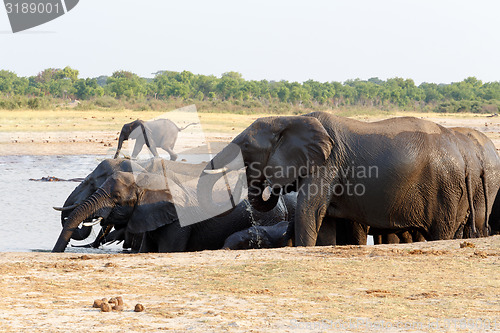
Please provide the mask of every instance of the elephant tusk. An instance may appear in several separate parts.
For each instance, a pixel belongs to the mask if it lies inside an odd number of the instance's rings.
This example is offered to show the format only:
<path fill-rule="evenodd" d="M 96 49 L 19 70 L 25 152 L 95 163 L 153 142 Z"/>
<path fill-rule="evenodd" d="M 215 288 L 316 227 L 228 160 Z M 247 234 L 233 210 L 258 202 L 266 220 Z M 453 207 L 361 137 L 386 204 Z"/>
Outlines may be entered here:
<path fill-rule="evenodd" d="M 208 170 L 204 170 L 205 173 L 210 174 L 218 174 L 230 171 L 237 170 L 238 170 L 244 167 L 244 163 L 242 158 L 241 157 L 237 157 L 223 167 L 218 169 Z M 214 167 L 212 163 L 212 168 Z"/>
<path fill-rule="evenodd" d="M 71 210 L 77 207 L 80 204 L 72 204 L 74 205 L 63 207 L 53 207 L 54 210 L 59 211 L 64 211 Z"/>
<path fill-rule="evenodd" d="M 101 222 L 103 218 L 104 217 L 100 217 L 95 220 L 88 222 L 83 222 L 83 226 L 93 226 Z"/>
<path fill-rule="evenodd" d="M 203 171 L 207 174 L 219 174 L 225 172 L 229 170 L 227 167 L 222 167 L 224 168 L 221 168 L 213 170 L 205 170 Z"/>
<path fill-rule="evenodd" d="M 262 199 L 265 201 L 268 201 L 271 196 L 272 192 L 272 190 L 270 186 L 267 186 L 263 191 L 262 195 Z"/>

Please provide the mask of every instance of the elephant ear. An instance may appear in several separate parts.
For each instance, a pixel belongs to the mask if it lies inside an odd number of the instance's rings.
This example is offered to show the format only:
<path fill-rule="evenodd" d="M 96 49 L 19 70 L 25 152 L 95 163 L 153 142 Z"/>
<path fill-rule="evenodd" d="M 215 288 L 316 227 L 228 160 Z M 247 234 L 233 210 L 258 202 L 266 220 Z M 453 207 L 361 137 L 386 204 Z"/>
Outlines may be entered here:
<path fill-rule="evenodd" d="M 137 139 L 141 137 L 143 137 L 145 142 L 147 143 L 152 137 L 152 131 L 150 128 L 143 120 L 138 119 L 126 125 L 129 125 L 129 136 L 127 136 L 131 139 Z"/>
<path fill-rule="evenodd" d="M 155 230 L 165 225 L 178 221 L 178 218 L 174 204 L 172 202 L 172 198 L 168 192 L 164 190 L 144 190 L 139 197 L 139 201 L 133 213 L 128 222 L 128 231 L 132 233 L 142 233 Z"/>
<path fill-rule="evenodd" d="M 283 125 L 282 130 L 279 134 L 279 138 L 275 148 L 271 153 L 267 164 L 270 169 L 266 174 L 269 181 L 273 184 L 284 186 L 293 182 L 299 177 L 303 177 L 313 172 L 314 168 L 323 164 L 329 158 L 333 145 L 333 141 L 317 118 L 302 116 L 300 117 L 288 117 L 283 120 Z"/>

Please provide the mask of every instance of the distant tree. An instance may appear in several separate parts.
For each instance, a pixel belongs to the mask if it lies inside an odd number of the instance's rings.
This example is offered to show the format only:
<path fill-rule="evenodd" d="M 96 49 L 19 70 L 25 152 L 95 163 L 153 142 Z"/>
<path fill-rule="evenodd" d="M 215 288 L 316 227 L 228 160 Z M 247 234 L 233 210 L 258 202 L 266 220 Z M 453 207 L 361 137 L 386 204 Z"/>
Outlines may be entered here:
<path fill-rule="evenodd" d="M 146 94 L 147 90 L 146 86 L 147 84 L 146 80 L 129 71 L 116 71 L 107 79 L 107 83 L 105 87 L 105 93 L 111 96 L 118 97 L 118 98 L 125 97 L 131 98 L 134 97 L 142 97 Z"/>

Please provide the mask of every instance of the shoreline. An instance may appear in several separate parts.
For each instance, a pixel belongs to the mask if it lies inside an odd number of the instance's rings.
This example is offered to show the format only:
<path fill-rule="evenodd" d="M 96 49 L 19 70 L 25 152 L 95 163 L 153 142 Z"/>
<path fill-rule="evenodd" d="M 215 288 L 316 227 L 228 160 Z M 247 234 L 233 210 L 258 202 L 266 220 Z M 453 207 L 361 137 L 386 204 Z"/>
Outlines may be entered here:
<path fill-rule="evenodd" d="M 107 131 L 95 131 L 93 132 L 21 132 L 0 133 L 0 156 L 41 155 L 108 155 L 112 159 L 117 147 L 118 137 L 119 133 Z M 212 144 L 228 143 L 234 138 L 235 134 L 219 133 L 210 133 L 203 138 L 198 133 L 182 133 L 179 137 L 175 147 L 175 152 L 180 153 L 197 148 L 208 142 Z M 130 142 L 124 142 L 124 147 L 123 151 L 127 151 L 127 146 Z M 142 150 L 143 154 L 147 149 L 145 145 Z M 167 153 L 160 149 L 159 154 Z M 128 150 L 132 150 L 131 144 Z"/>
<path fill-rule="evenodd" d="M 0 131 L 0 156 L 13 155 L 77 155 L 84 154 L 107 155 L 114 155 L 120 130 L 72 131 L 25 131 L 21 124 L 19 131 Z M 225 143 L 229 142 L 246 127 L 258 117 L 253 115 L 200 114 L 202 123 L 206 122 L 203 128 L 209 130 L 205 132 L 191 131 L 181 132 L 174 150 L 181 152 L 198 147 L 208 142 L 220 142 Z M 455 116 L 434 114 L 411 114 L 410 115 L 433 121 L 445 127 L 470 127 L 485 133 L 500 151 L 500 117 L 489 118 L 485 116 L 471 115 L 464 116 L 459 114 Z M 386 116 L 371 116 L 367 115 L 352 117 L 359 120 L 371 122 L 391 118 Z M 222 118 L 219 122 L 217 117 L 227 117 L 228 119 Z M 397 114 L 397 116 L 404 116 L 404 114 Z"/>

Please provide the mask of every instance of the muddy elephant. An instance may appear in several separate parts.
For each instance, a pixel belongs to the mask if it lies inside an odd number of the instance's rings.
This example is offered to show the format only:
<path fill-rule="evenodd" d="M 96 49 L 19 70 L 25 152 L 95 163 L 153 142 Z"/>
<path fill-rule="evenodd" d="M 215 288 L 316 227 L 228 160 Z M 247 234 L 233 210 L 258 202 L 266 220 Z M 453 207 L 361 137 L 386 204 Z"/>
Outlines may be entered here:
<path fill-rule="evenodd" d="M 148 160 L 134 161 L 127 159 L 107 159 L 103 161 L 73 190 L 64 203 L 62 207 L 55 207 L 53 208 L 61 212 L 61 222 L 64 227 L 65 222 L 73 210 L 88 199 L 111 175 L 118 171 L 129 172 L 137 174 L 145 172 L 162 173 L 164 168 L 176 174 L 181 174 L 189 175 L 197 172 L 201 166 L 193 164 L 178 163 L 157 158 L 153 158 Z M 123 245 L 125 249 L 130 244 L 134 245 L 138 241 L 127 242 L 128 239 L 135 239 L 131 235 L 127 235 L 122 232 L 117 232 L 108 236 L 106 231 L 109 232 L 109 228 L 104 228 L 98 235 L 97 239 L 92 243 L 91 247 L 97 247 L 102 244 L 113 241 L 124 241 Z M 92 217 L 83 222 L 87 224 L 75 229 L 71 238 L 79 241 L 87 239 L 91 235 L 92 226 L 88 226 L 92 221 Z"/>
<path fill-rule="evenodd" d="M 133 172 L 135 170 L 139 172 L 143 171 L 145 169 L 140 165 L 127 159 L 106 159 L 99 164 L 72 192 L 65 201 L 62 207 L 55 207 L 53 208 L 61 212 L 61 222 L 63 225 L 70 214 L 78 205 L 82 203 L 96 191 L 106 180 L 110 176 L 117 171 Z M 91 232 L 92 228 L 91 226 L 82 226 L 74 230 L 71 238 L 80 241 L 88 238 Z M 89 220 L 84 222 L 91 222 Z"/>
<path fill-rule="evenodd" d="M 249 200 L 253 207 L 262 211 L 270 210 L 277 202 L 279 193 L 298 191 L 297 208 L 295 214 L 295 246 L 314 246 L 321 235 L 322 224 L 341 219 L 380 229 L 400 230 L 417 229 L 427 240 L 453 239 L 467 221 L 469 207 L 465 178 L 465 164 L 455 132 L 432 122 L 411 117 L 396 118 L 370 123 L 339 117 L 323 112 L 315 112 L 306 115 L 298 116 L 260 118 L 240 134 L 208 164 L 198 184 L 198 195 L 200 203 L 207 212 L 216 212 L 218 208 L 210 199 L 213 184 L 229 170 L 239 167 L 233 161 L 241 153 L 246 171 Z M 324 221 L 329 206 L 328 218 Z"/>
<path fill-rule="evenodd" d="M 260 213 L 252 211 L 248 202 L 243 201 L 229 214 L 225 216 L 211 219 L 185 226 L 181 226 L 178 211 L 181 204 L 184 210 L 199 216 L 204 215 L 197 204 L 195 189 L 184 191 L 180 194 L 173 192 L 172 188 L 166 185 L 167 178 L 175 180 L 175 173 L 170 170 L 164 170 L 164 175 L 150 172 L 135 173 L 119 171 L 115 172 L 83 202 L 72 210 L 64 224 L 63 229 L 54 247 L 52 252 L 63 252 L 67 245 L 73 232 L 84 221 L 100 218 L 103 228 L 112 225 L 117 229 L 126 228 L 126 232 L 143 235 L 142 241 L 139 252 L 169 252 L 194 251 L 208 249 L 218 249 L 222 247 L 226 238 L 233 233 L 249 227 L 253 224 L 271 225 L 288 218 L 285 204 L 281 202 L 271 211 L 267 213 Z M 197 168 L 197 176 L 202 168 Z"/>
<path fill-rule="evenodd" d="M 500 186 L 500 158 L 492 141 L 479 131 L 469 128 L 459 127 L 451 128 L 461 142 L 460 147 L 465 163 L 465 172 L 466 182 L 470 211 L 468 221 L 464 226 L 463 237 L 466 238 L 487 236 L 491 233 L 491 229 L 489 221 L 493 209 L 498 209 L 498 207 L 493 205 Z M 496 220 L 493 224 L 498 224 Z"/>
<path fill-rule="evenodd" d="M 195 123 L 189 124 L 184 127 L 180 128 L 170 120 L 166 119 L 160 119 L 149 121 L 137 120 L 123 125 L 122 129 L 119 136 L 118 146 L 114 158 L 118 158 L 124 141 L 131 139 L 136 139 L 131 157 L 134 158 L 139 154 L 145 143 L 155 157 L 158 157 L 157 147 L 161 148 L 168 152 L 171 160 L 175 161 L 177 159 L 177 155 L 173 151 L 179 132 L 187 128 L 188 126 L 195 125 Z"/>
<path fill-rule="evenodd" d="M 288 232 L 289 228 L 289 221 L 282 221 L 274 225 L 268 226 L 253 226 L 247 229 L 242 230 L 231 235 L 224 241 L 223 249 L 229 249 L 233 250 L 246 249 L 273 248 L 283 247 L 292 245 L 291 238 Z"/>
<path fill-rule="evenodd" d="M 113 244 L 121 244 L 124 251 L 135 253 L 139 252 L 142 243 L 143 235 L 141 234 L 134 234 L 127 231 L 126 225 L 109 225 L 104 222 L 105 226 L 102 227 L 93 242 L 83 245 L 78 245 L 75 247 L 90 248 L 98 248 L 104 245 Z"/>

